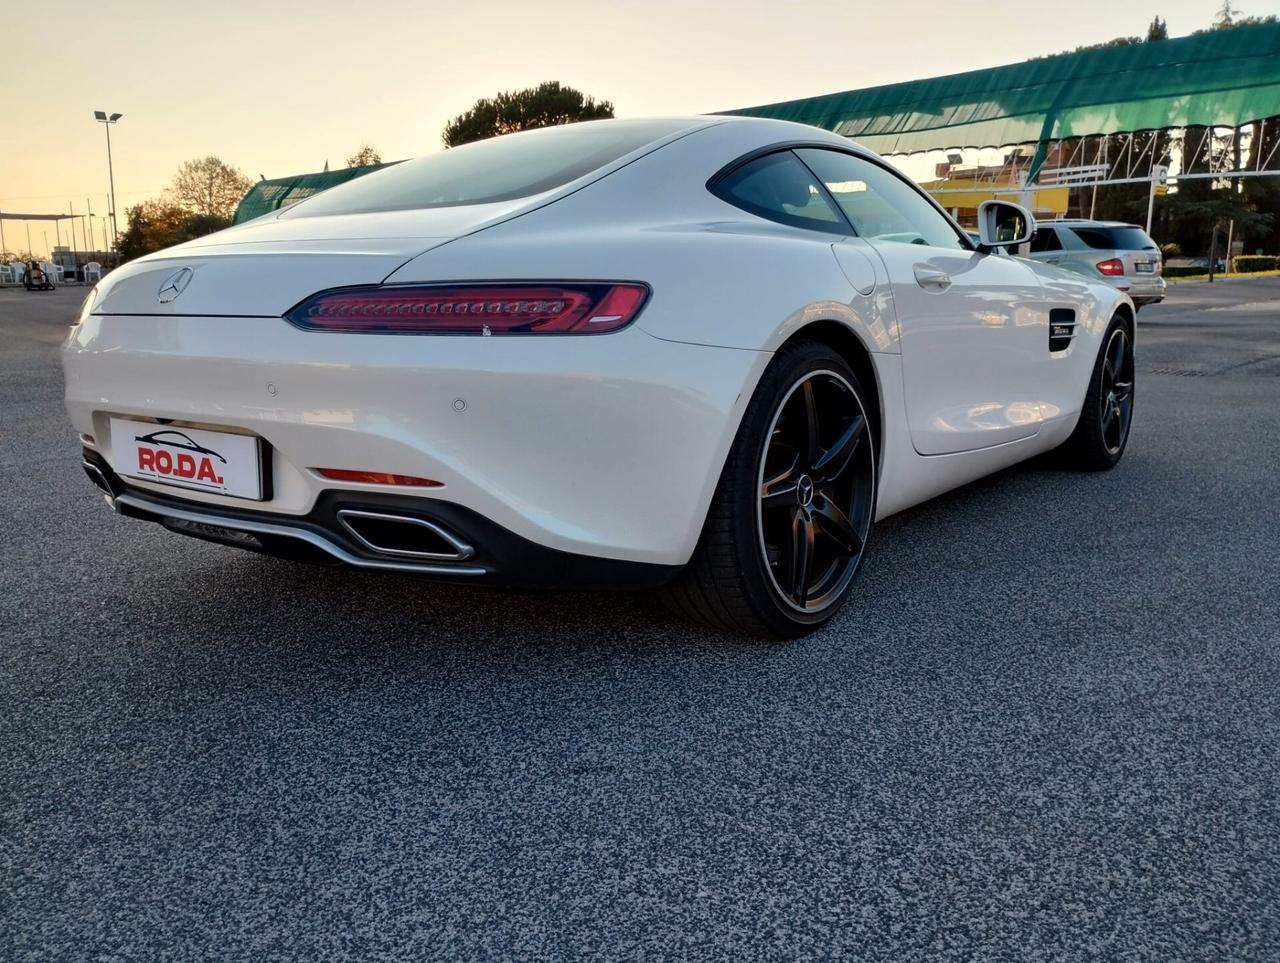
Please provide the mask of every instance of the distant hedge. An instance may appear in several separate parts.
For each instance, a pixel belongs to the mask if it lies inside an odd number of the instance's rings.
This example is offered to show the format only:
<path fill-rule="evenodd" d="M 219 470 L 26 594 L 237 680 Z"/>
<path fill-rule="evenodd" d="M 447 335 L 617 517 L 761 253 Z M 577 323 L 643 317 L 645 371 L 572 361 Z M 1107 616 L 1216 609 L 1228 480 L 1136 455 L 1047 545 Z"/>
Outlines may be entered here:
<path fill-rule="evenodd" d="M 1165 266 L 1162 272 L 1163 276 L 1167 278 L 1186 277 L 1200 276 L 1209 274 L 1207 266 Z"/>
<path fill-rule="evenodd" d="M 1276 270 L 1280 268 L 1280 256 L 1253 255 L 1236 256 L 1232 261 L 1232 270 L 1237 273 L 1249 273 Z"/>

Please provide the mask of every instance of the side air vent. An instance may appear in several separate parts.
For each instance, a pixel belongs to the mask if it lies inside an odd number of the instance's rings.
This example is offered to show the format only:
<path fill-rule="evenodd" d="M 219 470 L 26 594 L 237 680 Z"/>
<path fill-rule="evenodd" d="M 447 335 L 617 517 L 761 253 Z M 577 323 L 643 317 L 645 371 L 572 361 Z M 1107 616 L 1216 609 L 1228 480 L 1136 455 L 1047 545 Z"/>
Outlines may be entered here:
<path fill-rule="evenodd" d="M 1076 323 L 1076 315 L 1073 309 L 1060 308 L 1049 310 L 1049 349 L 1051 353 L 1063 351 L 1068 348 L 1074 335 Z"/>

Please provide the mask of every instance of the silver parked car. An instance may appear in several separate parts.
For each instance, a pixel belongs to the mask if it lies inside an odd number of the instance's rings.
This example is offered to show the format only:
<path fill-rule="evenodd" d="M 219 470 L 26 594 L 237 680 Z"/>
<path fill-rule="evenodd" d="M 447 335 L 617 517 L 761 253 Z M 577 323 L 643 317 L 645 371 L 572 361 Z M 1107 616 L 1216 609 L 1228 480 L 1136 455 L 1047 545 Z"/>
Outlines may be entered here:
<path fill-rule="evenodd" d="M 1030 243 L 1030 258 L 1060 266 L 1096 279 L 1100 276 L 1118 289 L 1129 294 L 1136 306 L 1159 302 L 1165 298 L 1166 281 L 1161 277 L 1162 261 L 1158 247 L 1141 227 L 1127 223 L 1079 219 L 1037 222 L 1037 229 Z"/>

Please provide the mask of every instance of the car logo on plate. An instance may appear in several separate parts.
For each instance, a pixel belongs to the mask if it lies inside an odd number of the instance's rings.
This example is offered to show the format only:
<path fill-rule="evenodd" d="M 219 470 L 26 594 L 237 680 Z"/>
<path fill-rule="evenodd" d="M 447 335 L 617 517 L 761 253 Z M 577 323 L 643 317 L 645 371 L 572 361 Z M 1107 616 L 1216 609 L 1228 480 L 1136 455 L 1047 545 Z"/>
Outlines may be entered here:
<path fill-rule="evenodd" d="M 158 303 L 168 303 L 173 301 L 188 287 L 194 273 L 190 267 L 184 267 L 169 276 L 161 285 L 158 292 Z"/>
<path fill-rule="evenodd" d="M 138 471 L 161 480 L 182 480 L 196 486 L 219 490 L 224 484 L 224 477 L 218 473 L 213 458 L 226 465 L 228 461 L 220 453 L 200 445 L 185 433 L 172 429 L 164 429 L 145 435 L 136 436 Z M 178 449 L 175 454 L 165 448 Z"/>

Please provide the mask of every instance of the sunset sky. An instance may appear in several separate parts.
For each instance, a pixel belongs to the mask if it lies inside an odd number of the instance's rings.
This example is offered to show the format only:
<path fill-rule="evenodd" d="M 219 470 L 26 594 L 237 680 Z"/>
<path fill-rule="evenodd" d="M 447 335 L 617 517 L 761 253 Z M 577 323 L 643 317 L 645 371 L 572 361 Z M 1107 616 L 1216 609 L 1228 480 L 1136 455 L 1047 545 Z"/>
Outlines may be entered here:
<path fill-rule="evenodd" d="M 111 133 L 121 225 L 126 207 L 161 192 L 182 160 L 214 153 L 258 179 L 339 166 L 365 141 L 389 160 L 437 151 L 443 124 L 479 97 L 555 79 L 614 102 L 618 116 L 699 113 L 1007 63 L 1128 34 L 1142 34 L 1154 14 L 1164 16 L 1174 37 L 1210 23 L 1220 0 L 1075 0 L 1067 5 L 1010 0 L 919 2 L 760 2 L 756 0 L 608 2 L 481 0 L 467 3 L 235 0 L 187 3 L 124 0 L 112 3 L 63 2 L 39 31 L 14 30 L 28 8 L 5 2 L 6 37 L 0 49 L 0 82 L 9 108 L 0 153 L 0 210 L 42 212 L 106 208 L 107 172 L 103 127 L 93 121 L 94 108 L 125 115 Z M 1280 0 L 1237 0 L 1244 15 L 1280 14 Z"/>

